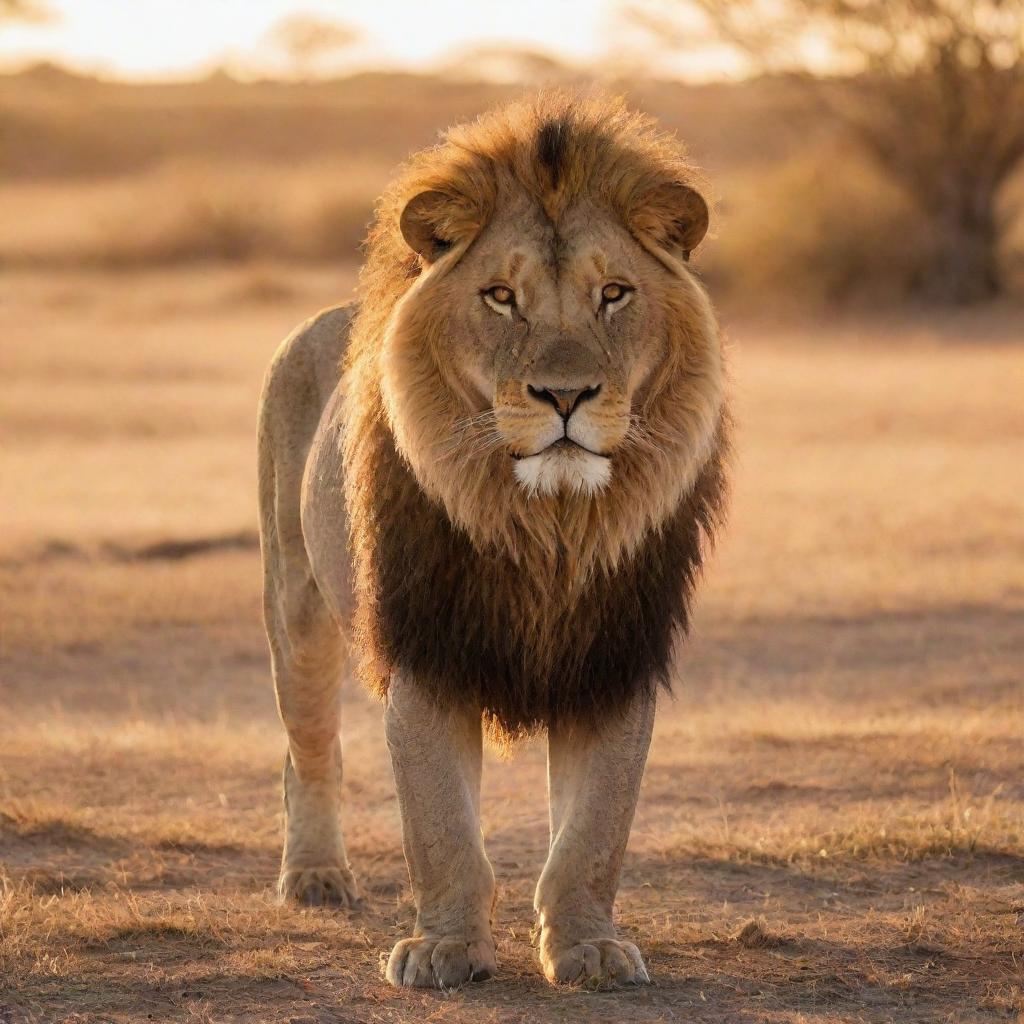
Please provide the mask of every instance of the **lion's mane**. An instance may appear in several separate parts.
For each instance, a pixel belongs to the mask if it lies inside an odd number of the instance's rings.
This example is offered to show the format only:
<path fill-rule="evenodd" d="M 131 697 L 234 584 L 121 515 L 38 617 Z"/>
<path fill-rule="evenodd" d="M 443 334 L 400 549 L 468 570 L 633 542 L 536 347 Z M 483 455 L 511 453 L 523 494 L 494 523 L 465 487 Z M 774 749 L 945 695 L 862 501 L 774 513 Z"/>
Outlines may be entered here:
<path fill-rule="evenodd" d="M 687 631 L 691 595 L 708 546 L 723 515 L 726 492 L 727 423 L 715 319 L 703 289 L 685 272 L 670 295 L 669 344 L 642 412 L 659 444 L 646 451 L 624 449 L 616 454 L 613 485 L 594 495 L 527 496 L 513 478 L 506 454 L 468 450 L 442 467 L 423 450 L 403 451 L 396 441 L 381 388 L 381 350 L 396 309 L 423 270 L 400 233 L 400 213 L 410 198 L 431 189 L 452 197 L 444 233 L 449 239 L 472 238 L 491 216 L 500 182 L 512 180 L 534 197 L 553 223 L 583 196 L 628 221 L 641 242 L 655 253 L 663 225 L 656 204 L 641 205 L 663 185 L 694 179 L 676 142 L 615 100 L 585 100 L 557 93 L 505 108 L 449 132 L 439 145 L 414 157 L 379 203 L 359 287 L 359 307 L 345 363 L 345 483 L 356 599 L 355 635 L 362 677 L 374 690 L 385 694 L 392 671 L 408 673 L 443 707 L 477 701 L 500 734 L 515 735 L 551 725 L 593 728 L 639 695 L 668 684 L 673 645 Z M 423 436 L 453 438 L 463 415 L 441 371 L 445 310 L 425 310 L 415 318 L 419 331 L 406 384 L 408 401 L 417 401 Z M 693 339 L 713 339 L 714 359 L 703 359 Z"/>

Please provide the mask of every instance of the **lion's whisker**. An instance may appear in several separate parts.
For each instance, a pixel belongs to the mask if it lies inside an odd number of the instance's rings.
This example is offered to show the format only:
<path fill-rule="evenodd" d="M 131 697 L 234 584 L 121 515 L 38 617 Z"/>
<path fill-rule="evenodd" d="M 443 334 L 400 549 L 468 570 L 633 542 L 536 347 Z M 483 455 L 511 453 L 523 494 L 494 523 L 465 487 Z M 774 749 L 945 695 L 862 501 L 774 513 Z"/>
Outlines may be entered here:
<path fill-rule="evenodd" d="M 444 459 L 453 457 L 457 454 L 461 454 L 467 457 L 477 457 L 488 453 L 505 443 L 504 437 L 492 426 L 482 431 L 475 437 L 466 438 L 465 433 L 449 438 L 442 444 L 438 457 Z"/>

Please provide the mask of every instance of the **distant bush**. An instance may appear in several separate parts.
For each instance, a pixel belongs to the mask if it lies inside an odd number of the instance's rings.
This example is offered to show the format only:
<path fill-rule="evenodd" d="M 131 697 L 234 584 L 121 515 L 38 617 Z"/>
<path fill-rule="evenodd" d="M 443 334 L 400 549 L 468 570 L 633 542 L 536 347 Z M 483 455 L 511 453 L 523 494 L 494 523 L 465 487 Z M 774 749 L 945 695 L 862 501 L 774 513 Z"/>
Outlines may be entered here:
<path fill-rule="evenodd" d="M 286 168 L 261 165 L 244 166 L 221 160 L 190 159 L 167 162 L 143 174 L 81 182 L 56 182 L 0 187 L 0 201 L 13 212 L 0 243 L 0 260 L 10 265 L 132 267 L 168 265 L 189 262 L 238 262 L 267 259 L 351 261 L 357 259 L 376 195 L 386 182 L 389 168 L 348 164 L 342 168 L 323 161 Z"/>
<path fill-rule="evenodd" d="M 304 258 L 328 260 L 350 260 L 359 256 L 359 249 L 368 231 L 373 211 L 374 193 L 341 195 L 328 192 L 318 197 L 311 207 L 294 227 L 291 238 L 295 254 Z"/>
<path fill-rule="evenodd" d="M 726 181 L 720 191 L 727 197 L 722 206 L 718 237 L 709 248 L 706 276 L 735 300 L 754 303 L 826 305 L 898 300 L 910 294 L 928 261 L 929 241 L 927 224 L 906 196 L 859 157 L 830 147 L 758 169 Z"/>
<path fill-rule="evenodd" d="M 244 261 L 258 257 L 277 247 L 276 240 L 280 228 L 274 221 L 265 198 L 233 187 L 229 181 L 221 181 L 195 189 L 154 190 L 154 194 L 147 197 L 142 190 L 131 192 L 125 197 L 122 208 L 105 220 L 105 230 L 97 230 L 95 250 L 83 254 L 85 261 L 116 267 L 168 264 L 190 261 Z"/>

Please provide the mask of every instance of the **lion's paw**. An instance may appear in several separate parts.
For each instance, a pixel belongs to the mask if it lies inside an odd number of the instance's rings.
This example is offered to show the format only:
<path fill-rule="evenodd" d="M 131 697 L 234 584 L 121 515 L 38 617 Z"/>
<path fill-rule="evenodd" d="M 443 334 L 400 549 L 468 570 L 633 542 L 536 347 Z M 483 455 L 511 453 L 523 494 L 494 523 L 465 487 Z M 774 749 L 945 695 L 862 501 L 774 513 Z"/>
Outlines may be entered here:
<path fill-rule="evenodd" d="M 386 980 L 394 986 L 443 988 L 454 988 L 471 981 L 482 981 L 492 977 L 496 970 L 494 946 L 486 941 L 470 942 L 456 938 L 434 938 L 420 937 L 399 941 L 392 950 L 384 972 Z"/>
<path fill-rule="evenodd" d="M 543 965 L 545 975 L 552 984 L 571 985 L 599 988 L 610 988 L 622 985 L 650 984 L 650 978 L 638 948 L 633 943 L 604 938 L 583 941 L 545 958 Z"/>
<path fill-rule="evenodd" d="M 359 902 L 358 890 L 354 876 L 348 868 L 327 866 L 283 870 L 278 887 L 283 899 L 293 899 L 304 905 L 316 907 L 324 906 L 350 908 L 357 906 Z"/>

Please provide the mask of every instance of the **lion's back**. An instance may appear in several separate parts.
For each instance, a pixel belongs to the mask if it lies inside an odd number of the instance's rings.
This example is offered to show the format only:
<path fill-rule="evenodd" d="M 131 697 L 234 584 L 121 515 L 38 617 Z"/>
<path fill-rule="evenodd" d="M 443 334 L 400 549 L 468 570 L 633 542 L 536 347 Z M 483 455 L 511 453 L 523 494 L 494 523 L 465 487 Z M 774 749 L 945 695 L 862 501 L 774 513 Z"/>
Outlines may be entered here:
<path fill-rule="evenodd" d="M 347 346 L 350 326 L 355 306 L 349 303 L 322 310 L 297 327 L 279 346 L 266 373 L 260 406 L 260 417 L 272 416 L 292 421 L 298 419 L 309 420 L 315 416 L 314 429 L 324 408 L 340 379 L 341 362 Z"/>

